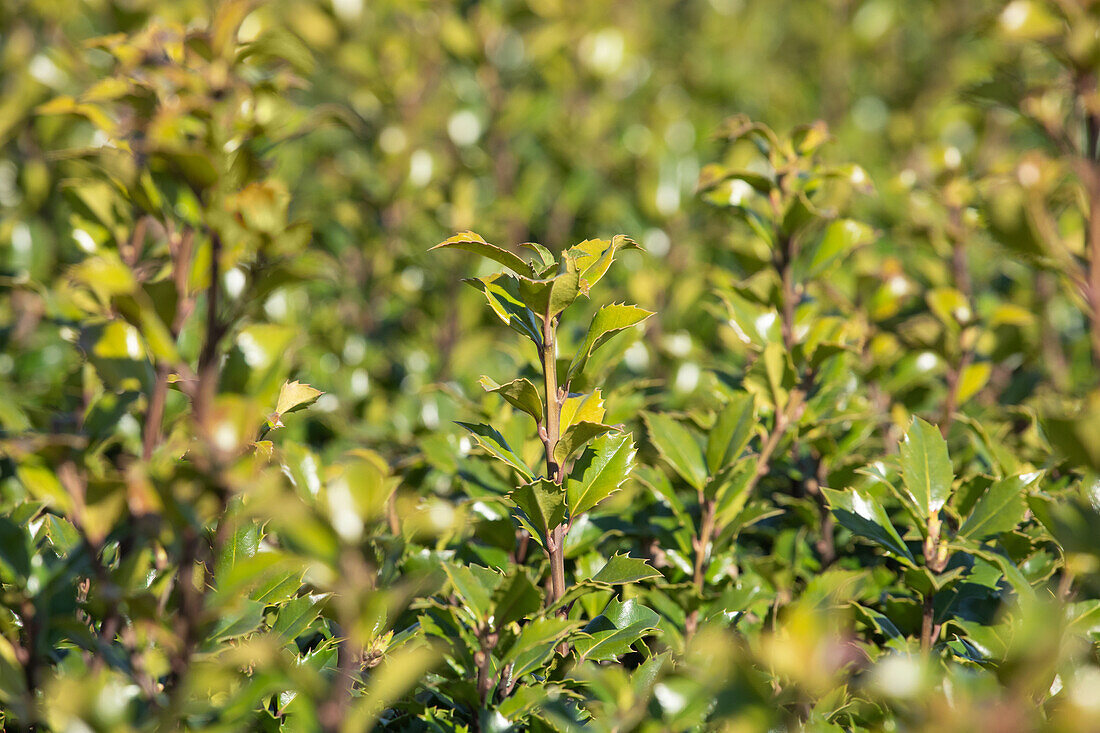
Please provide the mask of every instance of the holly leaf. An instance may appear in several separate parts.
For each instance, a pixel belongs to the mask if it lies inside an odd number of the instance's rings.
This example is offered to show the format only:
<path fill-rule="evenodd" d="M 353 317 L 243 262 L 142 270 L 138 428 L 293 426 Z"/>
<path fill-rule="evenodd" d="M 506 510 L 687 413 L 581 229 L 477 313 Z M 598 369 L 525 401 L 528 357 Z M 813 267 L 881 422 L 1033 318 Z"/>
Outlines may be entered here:
<path fill-rule="evenodd" d="M 902 479 L 909 493 L 924 516 L 929 517 L 939 512 L 950 495 L 953 473 L 946 442 L 938 429 L 920 418 L 915 418 L 900 445 Z"/>
<path fill-rule="evenodd" d="M 498 394 L 514 407 L 532 416 L 537 423 L 541 423 L 543 416 L 543 404 L 540 396 L 534 385 L 525 378 L 519 378 L 502 385 L 497 383 L 488 376 L 482 376 L 479 381 L 485 391 Z"/>
<path fill-rule="evenodd" d="M 430 248 L 429 251 L 444 248 L 457 249 L 475 254 L 494 261 L 520 275 L 530 275 L 534 274 L 533 270 L 530 265 L 518 256 L 496 245 L 488 243 L 479 235 L 471 231 L 467 231 L 449 238 Z"/>
<path fill-rule="evenodd" d="M 579 479 L 570 479 L 567 483 L 567 501 L 570 516 L 574 518 L 589 511 L 621 487 L 632 469 L 636 451 L 630 434 L 625 433 L 617 435 L 605 435 L 595 440 L 590 450 L 582 456 L 572 473 L 581 475 Z"/>
<path fill-rule="evenodd" d="M 566 521 L 567 515 L 564 489 L 548 479 L 539 479 L 522 485 L 507 495 L 523 514 L 517 517 L 533 536 L 543 547 L 547 547 L 549 535 L 554 528 Z"/>
<path fill-rule="evenodd" d="M 856 534 L 871 540 L 885 549 L 912 562 L 914 558 L 890 521 L 885 511 L 876 499 L 855 489 L 848 491 L 838 491 L 822 487 L 822 491 L 826 498 L 830 507 L 840 524 Z"/>
<path fill-rule="evenodd" d="M 569 370 L 570 375 L 582 372 L 591 354 L 618 333 L 641 323 L 654 314 L 635 305 L 611 304 L 602 307 L 598 310 L 590 324 L 585 340 L 575 356 Z"/>
<path fill-rule="evenodd" d="M 532 472 L 523 461 L 509 446 L 503 436 L 489 425 L 481 424 L 474 424 L 457 421 L 455 422 L 470 432 L 480 446 L 493 456 L 515 469 L 527 482 L 533 478 Z"/>

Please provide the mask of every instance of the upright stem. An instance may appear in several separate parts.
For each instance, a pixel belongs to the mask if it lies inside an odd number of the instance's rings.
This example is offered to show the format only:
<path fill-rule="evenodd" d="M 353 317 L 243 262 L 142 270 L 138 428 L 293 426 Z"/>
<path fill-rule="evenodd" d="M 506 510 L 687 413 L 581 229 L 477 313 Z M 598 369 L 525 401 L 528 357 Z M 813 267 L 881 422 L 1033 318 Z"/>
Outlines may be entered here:
<path fill-rule="evenodd" d="M 1094 367 L 1100 367 L 1100 161 L 1096 160 L 1100 152 L 1100 114 L 1088 110 L 1085 115 L 1086 137 L 1081 164 L 1083 171 L 1083 178 L 1089 201 L 1087 234 L 1088 240 L 1088 272 L 1085 296 L 1089 309 L 1090 331 Z M 1095 79 L 1089 75 L 1078 79 L 1079 97 L 1095 86 Z"/>
<path fill-rule="evenodd" d="M 547 475 L 554 483 L 561 485 L 563 481 L 562 469 L 553 454 L 560 437 L 560 417 L 562 400 L 557 383 L 556 362 L 556 325 L 553 318 L 548 315 L 544 320 L 542 350 L 540 358 L 543 371 L 546 398 L 544 420 L 546 463 Z M 565 593 L 564 556 L 564 546 L 566 527 L 564 523 L 553 528 L 547 543 L 547 553 L 550 564 L 551 576 L 551 604 L 557 603 Z"/>
<path fill-rule="evenodd" d="M 923 551 L 926 567 L 932 572 L 938 574 L 943 572 L 946 567 L 948 559 L 946 546 L 940 542 L 942 523 L 937 513 L 927 519 L 927 534 L 923 547 Z M 922 652 L 927 654 L 938 638 L 940 626 L 934 624 L 934 603 L 935 593 L 931 589 L 924 594 L 922 610 L 921 645 Z"/>

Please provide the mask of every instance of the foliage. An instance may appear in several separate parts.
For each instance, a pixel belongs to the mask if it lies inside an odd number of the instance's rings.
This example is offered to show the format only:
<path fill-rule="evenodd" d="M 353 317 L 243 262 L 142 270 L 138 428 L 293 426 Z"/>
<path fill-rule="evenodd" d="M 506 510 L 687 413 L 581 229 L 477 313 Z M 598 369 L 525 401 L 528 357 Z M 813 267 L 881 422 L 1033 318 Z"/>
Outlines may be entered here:
<path fill-rule="evenodd" d="M 1100 726 L 1100 425 L 1100 219 L 1099 6 L 1091 2 L 701 1 L 631 4 L 358 2 L 17 2 L 0 7 L 0 450 L 0 712 L 11 730 L 835 730 L 936 729 L 1088 730 Z"/>

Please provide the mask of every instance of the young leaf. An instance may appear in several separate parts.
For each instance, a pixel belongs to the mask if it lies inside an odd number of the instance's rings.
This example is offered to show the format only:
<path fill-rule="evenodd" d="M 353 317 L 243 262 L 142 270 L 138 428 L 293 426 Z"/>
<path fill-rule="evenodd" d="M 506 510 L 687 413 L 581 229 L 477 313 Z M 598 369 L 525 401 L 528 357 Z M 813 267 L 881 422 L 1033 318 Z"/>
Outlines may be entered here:
<path fill-rule="evenodd" d="M 723 409 L 709 435 L 706 453 L 706 463 L 710 474 L 714 475 L 739 458 L 751 438 L 755 420 L 755 408 L 754 397 L 748 393 L 737 392 Z"/>
<path fill-rule="evenodd" d="M 574 453 L 581 448 L 589 441 L 595 438 L 619 429 L 613 426 L 586 421 L 578 421 L 569 426 L 563 433 L 554 449 L 554 457 L 559 465 L 564 465 Z"/>
<path fill-rule="evenodd" d="M 555 317 L 573 303 L 579 293 L 579 276 L 576 265 L 572 257 L 564 255 L 558 273 L 553 278 L 538 280 L 519 278 L 519 291 L 525 303 L 544 322 Z"/>
<path fill-rule="evenodd" d="M 950 494 L 953 475 L 947 445 L 938 429 L 921 419 L 915 417 L 900 446 L 902 477 L 907 490 L 925 517 L 933 516 L 940 511 Z"/>
<path fill-rule="evenodd" d="M 491 308 L 503 322 L 517 332 L 529 338 L 540 348 L 542 344 L 542 330 L 537 316 L 524 301 L 520 293 L 519 279 L 514 276 L 499 273 L 483 278 L 469 278 L 462 281 L 483 292 Z"/>
<path fill-rule="evenodd" d="M 660 577 L 660 573 L 648 565 L 644 560 L 630 557 L 624 553 L 614 555 L 592 579 L 595 582 L 613 585 L 632 583 L 651 578 Z"/>
<path fill-rule="evenodd" d="M 513 406 L 525 412 L 533 417 L 537 423 L 541 423 L 543 416 L 543 404 L 540 396 L 534 385 L 525 378 L 519 378 L 502 385 L 498 384 L 488 376 L 482 376 L 479 382 L 487 392 L 497 393 Z"/>
<path fill-rule="evenodd" d="M 567 516 L 564 490 L 552 481 L 545 479 L 539 479 L 522 485 L 507 495 L 523 513 L 522 519 L 527 525 L 532 534 L 543 547 L 547 547 L 547 539 L 553 529 L 566 520 Z"/>
<path fill-rule="evenodd" d="M 564 433 L 569 427 L 578 422 L 584 421 L 596 423 L 602 422 L 605 412 L 604 401 L 601 394 L 601 390 L 597 388 L 592 393 L 584 394 L 572 394 L 568 395 L 561 408 L 559 420 L 559 430 Z"/>
<path fill-rule="evenodd" d="M 539 257 L 539 268 L 549 268 L 555 264 L 555 258 L 552 252 L 542 245 L 535 242 L 527 242 L 520 245 L 521 247 L 529 249 Z"/>
<path fill-rule="evenodd" d="M 567 250 L 575 256 L 577 266 L 581 279 L 580 287 L 583 294 L 587 295 L 592 287 L 605 275 L 618 251 L 632 249 L 642 249 L 631 239 L 623 235 L 614 235 L 611 240 L 593 239 L 586 240 Z"/>
<path fill-rule="evenodd" d="M 890 521 L 885 511 L 875 498 L 869 495 L 865 495 L 854 489 L 846 492 L 838 491 L 822 487 L 822 490 L 830 507 L 840 524 L 856 534 L 872 540 L 887 550 L 912 562 L 914 558 Z"/>
<path fill-rule="evenodd" d="M 493 593 L 502 584 L 503 576 L 495 571 L 481 566 L 447 562 L 442 565 L 454 590 L 478 622 L 484 623 L 493 612 L 491 600 Z"/>
<path fill-rule="evenodd" d="M 1023 517 L 1026 507 L 1026 489 L 1040 477 L 1041 472 L 1032 472 L 999 480 L 992 484 L 979 499 L 970 515 L 959 529 L 958 536 L 977 540 L 1014 529 Z"/>
<path fill-rule="evenodd" d="M 281 426 L 281 416 L 291 412 L 303 409 L 313 404 L 324 393 L 312 386 L 295 381 L 286 381 L 281 389 L 274 416 L 273 422 L 276 427 Z"/>
<path fill-rule="evenodd" d="M 523 461 L 508 445 L 502 435 L 490 426 L 483 424 L 474 424 L 457 421 L 455 422 L 469 431 L 481 447 L 495 457 L 511 466 L 527 481 L 532 481 L 533 474 Z"/>
<path fill-rule="evenodd" d="M 698 490 L 703 490 L 708 476 L 704 455 L 694 436 L 678 422 L 663 414 L 651 413 L 644 413 L 643 416 L 646 423 L 651 441 L 662 457 L 689 485 Z"/>
<path fill-rule="evenodd" d="M 592 353 L 619 332 L 643 322 L 654 314 L 635 305 L 611 304 L 599 308 L 590 325 L 584 342 L 578 351 L 569 369 L 569 374 L 581 373 Z"/>
<path fill-rule="evenodd" d="M 534 273 L 529 264 L 518 256 L 493 244 L 488 243 L 479 235 L 471 231 L 453 236 L 429 249 L 431 251 L 442 248 L 452 248 L 466 251 L 493 260 L 520 275 L 528 276 Z"/>
<path fill-rule="evenodd" d="M 606 498 L 619 489 L 628 476 L 633 464 L 635 448 L 630 434 L 624 433 L 619 435 L 606 435 L 596 439 L 590 452 L 586 452 L 574 470 L 574 474 L 580 472 L 580 479 L 570 479 L 567 483 L 567 500 L 570 517 L 576 517 L 589 511 Z"/>

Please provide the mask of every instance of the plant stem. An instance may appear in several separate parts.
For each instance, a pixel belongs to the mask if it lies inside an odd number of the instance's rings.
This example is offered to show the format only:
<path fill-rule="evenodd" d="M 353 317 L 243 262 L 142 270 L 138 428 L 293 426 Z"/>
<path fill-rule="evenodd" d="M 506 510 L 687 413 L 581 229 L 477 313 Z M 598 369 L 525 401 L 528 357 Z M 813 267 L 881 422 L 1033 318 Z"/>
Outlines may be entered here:
<path fill-rule="evenodd" d="M 554 454 L 560 435 L 560 415 L 563 400 L 557 384 L 556 361 L 556 323 L 548 313 L 544 319 L 542 350 L 540 356 L 541 365 L 543 370 L 545 391 L 544 440 L 547 474 L 552 481 L 560 486 L 564 477 Z M 551 529 L 546 548 L 551 570 L 551 590 L 550 605 L 555 604 L 565 594 L 564 557 L 564 545 L 567 526 L 563 523 Z"/>

